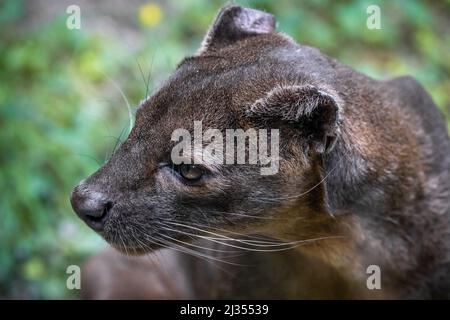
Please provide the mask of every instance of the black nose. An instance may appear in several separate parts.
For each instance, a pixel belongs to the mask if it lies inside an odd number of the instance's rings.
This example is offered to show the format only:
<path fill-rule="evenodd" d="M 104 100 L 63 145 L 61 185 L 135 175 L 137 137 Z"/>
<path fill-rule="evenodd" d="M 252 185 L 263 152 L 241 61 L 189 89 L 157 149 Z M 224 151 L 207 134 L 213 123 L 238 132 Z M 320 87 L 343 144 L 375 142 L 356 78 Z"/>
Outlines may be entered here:
<path fill-rule="evenodd" d="M 96 231 L 102 231 L 109 217 L 110 211 L 113 205 L 112 202 L 107 200 L 101 193 L 89 191 L 86 187 L 78 186 L 73 190 L 70 200 L 72 207 L 79 217 L 90 227 Z"/>

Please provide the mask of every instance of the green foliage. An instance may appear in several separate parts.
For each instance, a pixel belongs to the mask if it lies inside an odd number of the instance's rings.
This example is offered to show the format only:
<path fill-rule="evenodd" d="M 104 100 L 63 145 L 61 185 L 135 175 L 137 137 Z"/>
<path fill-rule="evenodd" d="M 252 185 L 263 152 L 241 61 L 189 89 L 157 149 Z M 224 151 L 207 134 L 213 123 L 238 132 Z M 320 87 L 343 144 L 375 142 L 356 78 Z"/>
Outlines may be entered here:
<path fill-rule="evenodd" d="M 122 89 L 134 107 L 145 95 L 147 73 L 151 67 L 150 91 L 170 73 L 183 56 L 194 53 L 215 13 L 225 2 L 202 0 L 156 2 L 162 14 L 156 15 L 154 6 L 140 22 L 137 7 L 134 27 L 146 40 L 135 49 L 130 49 L 129 43 L 113 33 L 101 37 L 88 28 L 70 31 L 65 26 L 65 11 L 47 23 L 42 23 L 34 30 L 22 25 L 25 18 L 25 1 L 3 1 L 0 13 L 0 71 L 0 191 L 0 297 L 50 298 L 77 297 L 65 285 L 67 265 L 80 264 L 85 258 L 103 246 L 102 240 L 81 223 L 72 212 L 68 199 L 72 188 L 78 181 L 95 171 L 110 153 L 120 133 L 128 130 L 128 115 L 118 87 Z M 354 0 L 344 2 L 327 0 L 293 1 L 242 0 L 240 4 L 270 11 L 276 15 L 280 29 L 301 43 L 314 46 L 363 72 L 381 79 L 406 73 L 412 75 L 424 84 L 443 111 L 450 119 L 450 2 Z M 375 3 L 381 7 L 382 30 L 369 30 L 366 26 L 366 7 Z"/>

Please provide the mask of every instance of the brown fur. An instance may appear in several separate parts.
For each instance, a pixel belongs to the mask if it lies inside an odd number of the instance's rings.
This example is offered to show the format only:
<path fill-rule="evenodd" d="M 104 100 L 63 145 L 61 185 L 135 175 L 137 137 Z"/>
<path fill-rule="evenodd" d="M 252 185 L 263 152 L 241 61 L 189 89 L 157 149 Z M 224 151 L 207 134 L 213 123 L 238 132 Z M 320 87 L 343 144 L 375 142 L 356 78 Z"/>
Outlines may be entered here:
<path fill-rule="evenodd" d="M 181 296 L 192 298 L 365 298 L 450 297 L 449 243 L 450 185 L 450 142 L 443 119 L 429 96 L 414 79 L 406 77 L 380 82 L 359 73 L 312 48 L 298 44 L 274 30 L 274 18 L 269 14 L 235 6 L 223 8 L 206 36 L 203 46 L 196 56 L 185 59 L 164 85 L 140 107 L 133 130 L 127 140 L 103 167 L 74 190 L 71 201 L 77 213 L 114 246 L 129 253 L 149 252 L 168 245 L 179 251 L 182 240 L 185 247 L 240 266 L 206 261 L 177 253 L 179 264 L 173 265 L 173 258 L 163 263 L 162 269 L 170 268 L 188 283 Z M 170 168 L 171 132 L 178 127 L 192 130 L 194 120 L 202 120 L 204 128 L 276 128 L 280 130 L 280 172 L 272 176 L 260 176 L 258 165 L 225 165 L 206 169 L 204 177 L 191 185 Z M 225 245 L 203 240 L 192 242 L 192 237 L 211 235 L 210 231 L 233 237 L 257 234 L 287 242 L 307 240 L 292 250 L 267 253 L 242 251 L 238 257 L 230 257 L 218 250 L 231 249 Z M 382 273 L 382 290 L 368 290 L 366 268 L 372 264 L 380 266 Z M 162 290 L 159 283 L 151 297 L 175 298 L 180 296 Z M 85 215 L 103 213 L 106 218 L 101 225 Z M 89 274 L 103 258 L 97 257 L 85 271 Z M 156 265 L 148 270 L 153 278 L 161 273 Z M 129 276 L 121 271 L 119 278 Z"/>

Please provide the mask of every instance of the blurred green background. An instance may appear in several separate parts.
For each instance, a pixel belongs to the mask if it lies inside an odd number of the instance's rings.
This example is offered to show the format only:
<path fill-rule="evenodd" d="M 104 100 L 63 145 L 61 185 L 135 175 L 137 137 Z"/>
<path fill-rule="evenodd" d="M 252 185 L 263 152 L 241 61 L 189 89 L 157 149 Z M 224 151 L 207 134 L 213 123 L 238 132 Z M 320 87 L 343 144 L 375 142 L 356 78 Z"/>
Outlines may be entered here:
<path fill-rule="evenodd" d="M 117 142 L 126 138 L 129 121 L 124 94 L 134 109 L 144 97 L 148 81 L 150 94 L 175 67 L 182 58 L 195 52 L 216 12 L 225 2 L 205 0 L 175 1 L 63 1 L 39 0 L 31 1 L 3 0 L 0 5 L 0 147 L 0 298 L 77 298 L 78 291 L 66 289 L 66 267 L 73 264 L 81 265 L 84 260 L 106 245 L 101 239 L 79 221 L 70 208 L 69 197 L 72 187 L 99 167 L 110 154 Z M 254 0 L 256 1 L 235 1 L 240 4 L 266 10 L 275 14 L 278 21 L 278 29 L 290 35 L 299 42 L 317 47 L 322 51 L 363 72 L 381 79 L 404 74 L 413 75 L 426 87 L 450 122 L 450 1 L 334 1 L 330 0 L 288 1 Z M 66 7 L 75 3 L 81 7 L 81 30 L 69 30 L 66 26 Z M 377 4 L 381 10 L 381 30 L 369 30 L 366 26 L 367 6 Z"/>

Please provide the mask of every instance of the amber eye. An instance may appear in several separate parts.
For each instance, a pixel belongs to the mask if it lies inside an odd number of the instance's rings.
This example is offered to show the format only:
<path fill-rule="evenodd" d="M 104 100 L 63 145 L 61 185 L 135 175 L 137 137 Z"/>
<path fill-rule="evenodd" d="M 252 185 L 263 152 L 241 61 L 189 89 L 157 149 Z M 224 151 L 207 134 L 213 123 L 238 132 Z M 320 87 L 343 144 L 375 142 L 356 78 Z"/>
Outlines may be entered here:
<path fill-rule="evenodd" d="M 188 164 L 182 164 L 178 166 L 178 171 L 181 176 L 185 179 L 190 181 L 194 181 L 198 180 L 203 176 L 204 172 L 202 168 L 200 166 Z"/>

